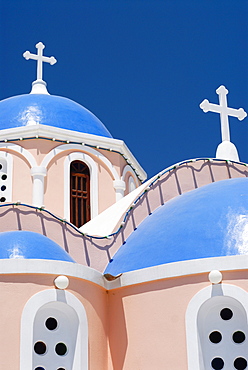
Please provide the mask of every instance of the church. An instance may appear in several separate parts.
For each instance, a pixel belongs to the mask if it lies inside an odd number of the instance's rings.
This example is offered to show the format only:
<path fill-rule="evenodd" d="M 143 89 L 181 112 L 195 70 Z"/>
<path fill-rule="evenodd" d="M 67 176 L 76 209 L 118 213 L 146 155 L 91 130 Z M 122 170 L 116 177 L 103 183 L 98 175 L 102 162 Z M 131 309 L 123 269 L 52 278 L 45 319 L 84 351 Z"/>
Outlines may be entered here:
<path fill-rule="evenodd" d="M 1 369 L 20 370 L 239 370 L 248 369 L 248 280 L 248 165 L 240 161 L 237 148 L 230 140 L 228 116 L 233 116 L 241 120 L 247 116 L 243 109 L 229 108 L 227 102 L 228 90 L 223 86 L 218 87 L 219 104 L 210 103 L 206 98 L 199 106 L 205 112 L 211 111 L 220 115 L 222 140 L 217 149 L 215 158 L 195 158 L 174 164 L 147 180 L 146 173 L 125 143 L 112 137 L 111 133 L 95 115 L 79 104 L 65 97 L 50 95 L 43 77 L 43 63 L 56 64 L 56 58 L 43 56 L 44 46 L 40 41 L 36 46 L 37 54 L 26 51 L 23 56 L 32 63 L 37 62 L 37 79 L 33 82 L 30 93 L 11 97 L 0 101 L 0 224 L 1 350 Z"/>

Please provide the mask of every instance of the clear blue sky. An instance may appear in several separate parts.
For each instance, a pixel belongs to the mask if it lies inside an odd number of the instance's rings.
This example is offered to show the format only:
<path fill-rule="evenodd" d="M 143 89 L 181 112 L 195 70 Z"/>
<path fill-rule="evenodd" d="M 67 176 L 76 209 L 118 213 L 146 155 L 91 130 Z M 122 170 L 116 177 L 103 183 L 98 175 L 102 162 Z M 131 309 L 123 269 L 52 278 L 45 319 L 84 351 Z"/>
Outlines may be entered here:
<path fill-rule="evenodd" d="M 46 45 L 44 55 L 55 56 L 58 61 L 54 66 L 46 65 L 44 69 L 44 78 L 48 84 L 48 90 L 52 94 L 65 96 L 74 100 L 91 110 L 106 126 L 115 138 L 123 139 L 150 177 L 170 165 L 182 160 L 199 157 L 214 157 L 216 148 L 220 140 L 220 130 L 219 115 L 212 113 L 203 113 L 198 104 L 205 98 L 214 103 L 219 103 L 215 91 L 222 83 L 229 89 L 228 102 L 230 107 L 236 108 L 243 107 L 248 113 L 248 1 L 242 0 L 124 0 L 21 0 L 0 1 L 0 99 L 30 91 L 31 83 L 36 77 L 36 62 L 26 60 L 21 56 L 24 51 L 36 52 L 35 45 L 40 40 Z M 231 139 L 238 148 L 241 161 L 248 162 L 248 118 L 241 122 L 237 119 L 230 118 Z"/>

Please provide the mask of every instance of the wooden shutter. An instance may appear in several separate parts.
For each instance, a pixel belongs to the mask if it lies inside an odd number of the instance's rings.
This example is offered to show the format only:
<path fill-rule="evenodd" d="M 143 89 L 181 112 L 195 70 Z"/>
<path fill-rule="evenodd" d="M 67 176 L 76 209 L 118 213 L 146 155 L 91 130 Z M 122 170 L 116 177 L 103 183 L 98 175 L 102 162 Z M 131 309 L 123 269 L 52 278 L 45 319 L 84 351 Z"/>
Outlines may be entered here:
<path fill-rule="evenodd" d="M 70 168 L 70 222 L 74 224 L 75 226 L 79 227 L 81 226 L 90 220 L 90 178 L 89 169 L 83 162 L 79 161 L 72 161 Z"/>

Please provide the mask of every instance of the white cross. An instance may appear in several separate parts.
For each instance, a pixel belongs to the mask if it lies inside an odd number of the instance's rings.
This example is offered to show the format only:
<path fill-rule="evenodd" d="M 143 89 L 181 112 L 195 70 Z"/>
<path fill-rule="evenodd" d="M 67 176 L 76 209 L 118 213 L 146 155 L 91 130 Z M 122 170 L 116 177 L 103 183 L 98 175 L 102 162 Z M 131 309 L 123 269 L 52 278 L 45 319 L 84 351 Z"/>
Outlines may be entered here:
<path fill-rule="evenodd" d="M 28 51 L 27 51 L 23 53 L 23 57 L 27 60 L 32 59 L 37 60 L 37 80 L 42 80 L 42 63 L 45 62 L 49 63 L 52 65 L 56 63 L 57 61 L 53 56 L 51 57 L 47 57 L 43 56 L 43 50 L 45 47 L 45 45 L 41 42 L 40 42 L 36 44 L 36 49 L 37 47 L 38 53 L 36 54 L 32 54 Z"/>
<path fill-rule="evenodd" d="M 240 121 L 244 119 L 247 115 L 243 108 L 235 109 L 227 107 L 227 99 L 226 95 L 228 94 L 228 90 L 224 87 L 226 86 L 221 85 L 216 91 L 216 92 L 219 96 L 219 105 L 210 103 L 207 99 L 203 100 L 201 104 L 200 103 L 200 108 L 205 112 L 209 112 L 209 111 L 217 113 L 221 114 L 220 115 L 221 125 L 221 129 L 222 141 L 230 141 L 230 137 L 229 124 L 228 116 L 230 116 L 237 117 Z"/>

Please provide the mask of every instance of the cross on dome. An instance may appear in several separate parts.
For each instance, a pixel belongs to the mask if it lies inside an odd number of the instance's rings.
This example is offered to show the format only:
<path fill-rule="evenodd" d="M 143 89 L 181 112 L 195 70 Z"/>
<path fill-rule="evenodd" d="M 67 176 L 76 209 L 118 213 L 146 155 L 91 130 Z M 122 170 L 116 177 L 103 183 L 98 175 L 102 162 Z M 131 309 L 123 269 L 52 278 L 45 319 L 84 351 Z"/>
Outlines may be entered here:
<path fill-rule="evenodd" d="M 43 50 L 45 47 L 45 45 L 41 42 L 40 42 L 36 44 L 36 48 L 37 48 L 38 52 L 37 54 L 33 54 L 28 51 L 24 52 L 23 55 L 26 60 L 33 59 L 33 60 L 37 60 L 37 80 L 42 80 L 42 63 L 45 62 L 49 63 L 52 65 L 56 63 L 57 61 L 53 56 L 51 57 L 47 57 L 43 56 Z"/>
<path fill-rule="evenodd" d="M 34 81 L 32 85 L 33 87 L 31 93 L 37 93 L 48 94 L 47 90 L 46 89 L 46 85 L 45 80 L 44 82 L 42 78 L 43 76 L 43 62 L 46 62 L 51 64 L 52 65 L 56 63 L 57 61 L 53 56 L 49 57 L 43 56 L 43 50 L 46 46 L 41 42 L 40 42 L 35 45 L 37 49 L 37 54 L 33 54 L 28 51 L 23 52 L 23 57 L 27 60 L 31 59 L 36 60 L 37 60 L 37 77 L 36 81 Z"/>
<path fill-rule="evenodd" d="M 210 111 L 211 112 L 220 113 L 221 127 L 222 141 L 230 141 L 230 136 L 229 123 L 228 116 L 232 116 L 238 118 L 239 120 L 243 120 L 247 115 L 243 108 L 236 109 L 227 107 L 227 98 L 228 90 L 224 87 L 226 86 L 221 85 L 216 91 L 216 92 L 219 96 L 219 105 L 211 103 L 206 99 L 201 102 L 200 107 L 205 113 Z"/>
<path fill-rule="evenodd" d="M 219 105 L 211 103 L 206 99 L 201 102 L 200 107 L 205 113 L 210 111 L 211 112 L 219 113 L 221 122 L 221 129 L 222 143 L 219 144 L 216 154 L 216 158 L 224 159 L 228 160 L 239 161 L 239 158 L 237 150 L 234 144 L 230 142 L 230 138 L 229 121 L 228 116 L 237 117 L 240 121 L 244 119 L 247 115 L 243 108 L 236 109 L 227 107 L 227 98 L 228 90 L 222 85 L 215 91 L 219 96 Z"/>

